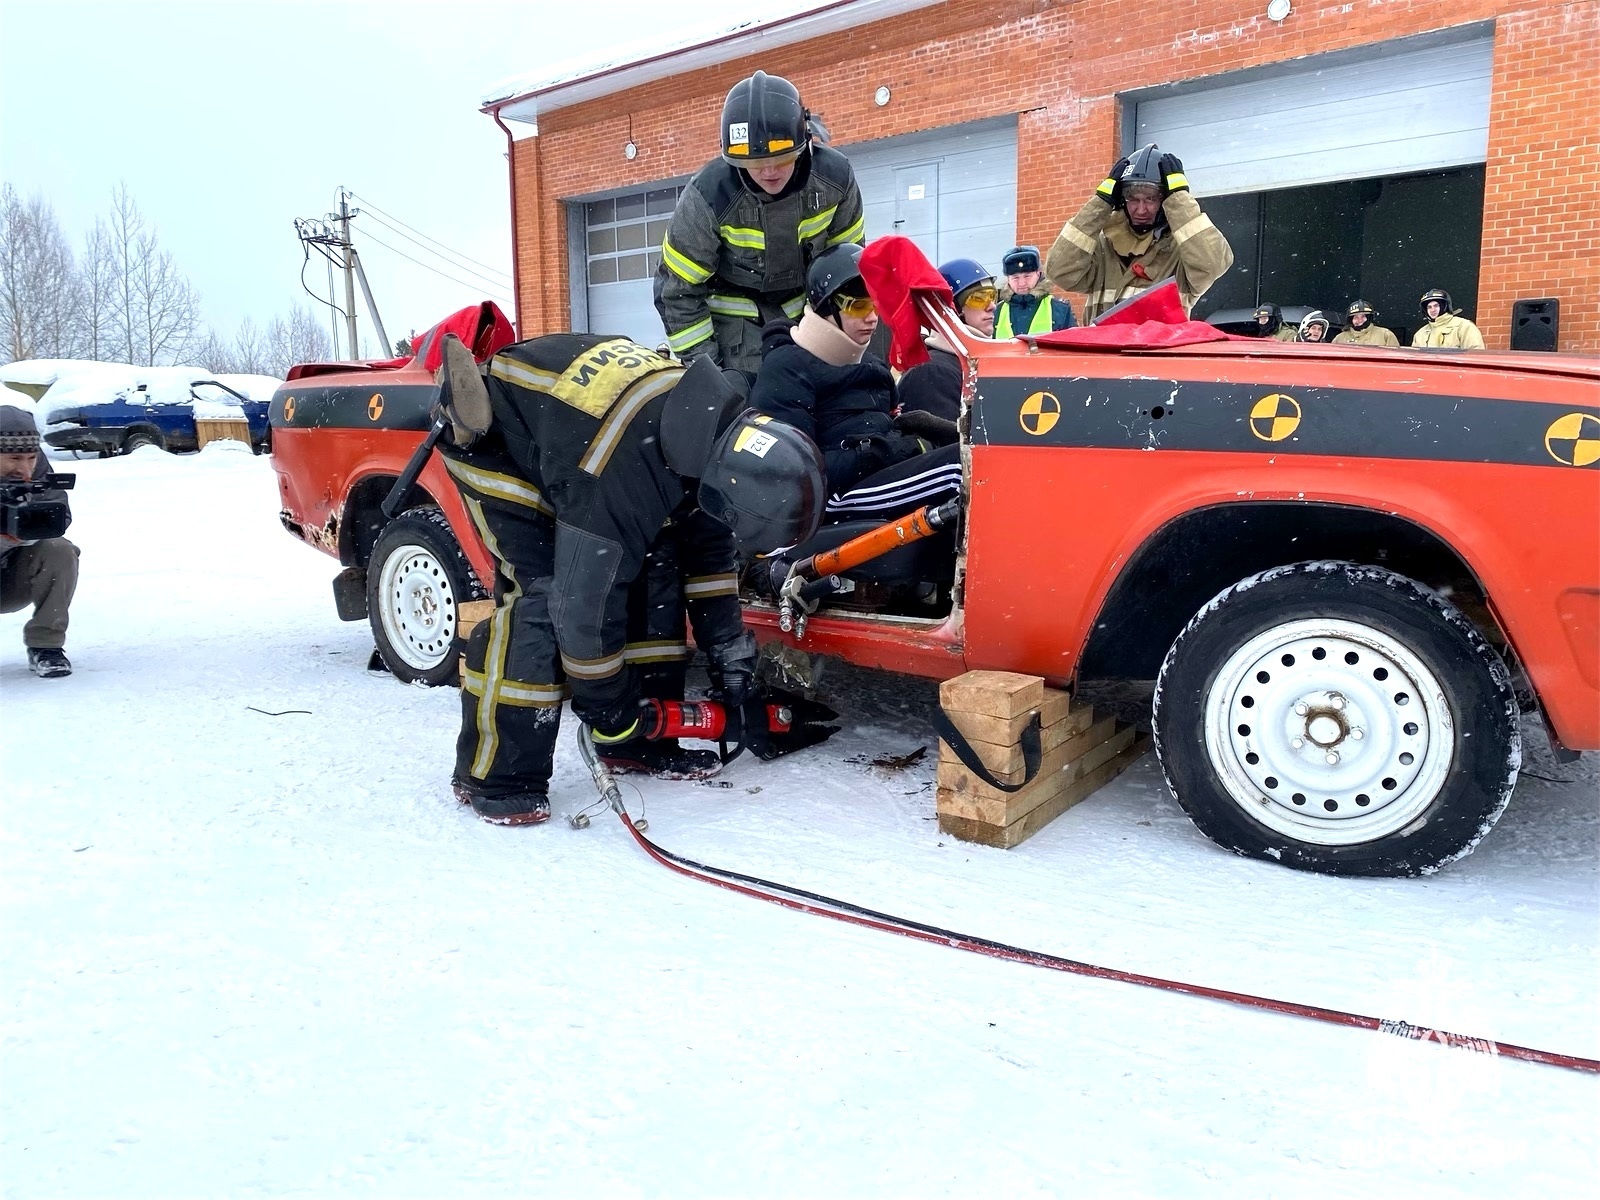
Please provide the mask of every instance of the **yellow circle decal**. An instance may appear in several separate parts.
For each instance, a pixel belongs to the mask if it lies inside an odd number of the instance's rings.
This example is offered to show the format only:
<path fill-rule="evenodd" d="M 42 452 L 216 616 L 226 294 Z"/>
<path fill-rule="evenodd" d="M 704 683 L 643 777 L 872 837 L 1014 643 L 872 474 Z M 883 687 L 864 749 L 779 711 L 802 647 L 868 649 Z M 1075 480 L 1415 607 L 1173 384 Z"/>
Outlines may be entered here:
<path fill-rule="evenodd" d="M 1270 394 L 1256 401 L 1250 412 L 1250 431 L 1259 439 L 1271 442 L 1283 441 L 1294 433 L 1301 421 L 1302 411 L 1297 401 L 1285 394 Z"/>
<path fill-rule="evenodd" d="M 1547 452 L 1561 464 L 1583 467 L 1600 461 L 1600 417 L 1586 413 L 1568 413 L 1555 420 L 1547 429 L 1544 440 Z"/>
<path fill-rule="evenodd" d="M 1023 430 L 1030 435 L 1041 436 L 1048 433 L 1057 423 L 1060 417 L 1061 407 L 1059 400 L 1052 394 L 1047 392 L 1036 392 L 1026 398 L 1022 404 L 1019 417 Z"/>
<path fill-rule="evenodd" d="M 285 399 L 283 411 L 283 418 L 285 422 L 292 422 L 294 417 L 296 402 L 294 396 L 290 396 Z"/>
<path fill-rule="evenodd" d="M 381 393 L 374 393 L 369 400 L 368 409 L 369 420 L 376 421 L 381 417 L 384 407 L 384 399 Z"/>

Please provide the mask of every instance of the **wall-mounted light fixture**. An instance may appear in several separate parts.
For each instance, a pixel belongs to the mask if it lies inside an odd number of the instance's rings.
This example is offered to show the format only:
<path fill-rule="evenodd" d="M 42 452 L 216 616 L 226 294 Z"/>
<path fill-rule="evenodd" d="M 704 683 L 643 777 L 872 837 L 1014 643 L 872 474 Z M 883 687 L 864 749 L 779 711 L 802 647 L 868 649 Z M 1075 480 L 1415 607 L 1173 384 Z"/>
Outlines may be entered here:
<path fill-rule="evenodd" d="M 623 152 L 625 159 L 631 161 L 637 158 L 640 148 L 630 139 L 623 147 Z"/>
<path fill-rule="evenodd" d="M 1291 0 L 1270 0 L 1266 9 L 1266 14 L 1269 19 L 1275 22 L 1281 22 L 1291 13 Z"/>
<path fill-rule="evenodd" d="M 880 107 L 886 106 L 890 102 L 891 96 L 891 92 L 889 86 L 879 86 L 874 93 L 873 98 L 874 104 Z"/>

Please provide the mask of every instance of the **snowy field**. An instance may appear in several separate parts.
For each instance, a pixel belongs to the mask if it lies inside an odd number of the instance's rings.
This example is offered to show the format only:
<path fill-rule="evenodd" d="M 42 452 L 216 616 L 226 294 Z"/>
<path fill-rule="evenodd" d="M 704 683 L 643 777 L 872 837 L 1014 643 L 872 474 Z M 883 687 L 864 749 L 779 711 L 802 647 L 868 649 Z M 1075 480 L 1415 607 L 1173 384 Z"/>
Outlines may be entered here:
<path fill-rule="evenodd" d="M 365 673 L 370 633 L 333 615 L 332 562 L 282 533 L 271 463 L 226 442 L 184 459 L 154 451 L 78 464 L 72 532 L 84 562 L 68 648 L 76 674 L 48 682 L 27 674 L 18 613 L 0 618 L 4 864 L 0 991 L 0 1190 L 6 1197 L 499 1196 L 1485 1197 L 1593 1195 L 1600 1175 L 1600 1078 L 993 960 L 783 910 L 678 876 L 649 861 L 611 815 L 578 832 L 559 819 L 594 799 L 565 729 L 548 826 L 512 830 L 480 823 L 448 795 L 457 697 Z M 1227 855 L 1201 837 L 1165 792 L 1152 758 L 1011 852 L 972 848 L 937 833 L 930 761 L 893 773 L 864 763 L 930 743 L 931 684 L 839 669 L 823 685 L 849 726 L 828 745 L 774 764 L 737 761 L 716 786 L 651 781 L 625 794 L 669 850 L 961 931 L 1101 964 L 1587 1056 L 1600 1057 L 1600 762 L 1554 765 L 1531 722 L 1527 774 L 1499 827 L 1472 856 L 1426 880 L 1326 879 Z"/>

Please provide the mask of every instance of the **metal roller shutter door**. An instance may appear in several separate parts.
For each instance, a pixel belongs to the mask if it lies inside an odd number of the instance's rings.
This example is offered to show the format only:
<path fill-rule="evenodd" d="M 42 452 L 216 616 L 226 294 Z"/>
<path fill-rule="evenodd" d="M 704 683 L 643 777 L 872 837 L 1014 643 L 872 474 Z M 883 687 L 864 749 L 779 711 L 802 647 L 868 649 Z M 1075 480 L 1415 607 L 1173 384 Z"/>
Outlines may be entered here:
<path fill-rule="evenodd" d="M 1250 71 L 1213 84 L 1182 85 L 1174 93 L 1137 99 L 1134 146 L 1154 142 L 1180 156 L 1197 194 L 1202 197 L 1440 169 L 1485 162 L 1492 61 L 1492 31 L 1475 26 L 1468 39 L 1419 47 L 1403 42 L 1319 56 Z"/>

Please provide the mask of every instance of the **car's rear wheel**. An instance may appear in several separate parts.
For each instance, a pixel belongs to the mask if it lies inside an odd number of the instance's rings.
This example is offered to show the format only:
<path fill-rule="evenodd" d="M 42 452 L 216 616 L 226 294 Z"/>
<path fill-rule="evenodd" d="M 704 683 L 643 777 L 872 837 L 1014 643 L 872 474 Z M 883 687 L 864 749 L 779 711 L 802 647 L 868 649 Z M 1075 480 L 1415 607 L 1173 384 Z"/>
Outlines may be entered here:
<path fill-rule="evenodd" d="M 159 430 L 148 428 L 137 428 L 125 434 L 121 446 L 122 452 L 126 454 L 144 446 L 152 446 L 162 450 L 166 449 L 165 439 Z"/>
<path fill-rule="evenodd" d="M 432 686 L 455 682 L 457 675 L 456 635 L 459 603 L 481 595 L 475 576 L 442 511 L 434 506 L 408 510 L 386 526 L 375 544 L 367 575 L 369 619 L 379 654 L 393 675 L 404 682 L 417 682 Z"/>
<path fill-rule="evenodd" d="M 1155 701 L 1155 741 L 1170 787 L 1201 831 L 1229 850 L 1333 874 L 1396 876 L 1429 873 L 1470 852 L 1497 820 L 1510 798 L 1520 766 L 1519 706 L 1501 658 L 1462 614 L 1432 591 L 1392 571 L 1323 561 L 1277 568 L 1240 582 L 1204 607 L 1172 645 L 1160 672 Z"/>

